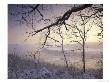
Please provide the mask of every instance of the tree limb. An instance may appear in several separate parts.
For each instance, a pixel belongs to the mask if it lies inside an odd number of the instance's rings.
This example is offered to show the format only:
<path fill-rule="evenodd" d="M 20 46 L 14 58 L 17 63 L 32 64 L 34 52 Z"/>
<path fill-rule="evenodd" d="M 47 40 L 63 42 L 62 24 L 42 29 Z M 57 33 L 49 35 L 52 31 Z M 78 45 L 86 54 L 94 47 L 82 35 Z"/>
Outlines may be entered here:
<path fill-rule="evenodd" d="M 55 22 L 41 29 L 35 31 L 31 34 L 33 35 L 37 34 L 37 33 L 49 28 L 50 28 L 57 25 L 57 26 L 61 25 L 60 26 L 66 23 L 64 22 L 69 19 L 70 15 L 74 12 L 76 12 L 80 11 L 84 9 L 92 6 L 92 4 L 87 4 L 77 7 L 72 7 L 71 9 L 64 13 L 65 14 L 61 17 Z"/>

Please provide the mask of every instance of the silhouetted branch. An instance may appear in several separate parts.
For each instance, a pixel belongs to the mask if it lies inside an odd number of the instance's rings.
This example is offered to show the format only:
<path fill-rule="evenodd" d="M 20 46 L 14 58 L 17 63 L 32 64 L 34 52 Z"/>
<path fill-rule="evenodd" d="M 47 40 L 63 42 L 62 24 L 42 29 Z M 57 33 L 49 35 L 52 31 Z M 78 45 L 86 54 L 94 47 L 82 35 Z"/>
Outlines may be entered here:
<path fill-rule="evenodd" d="M 47 37 L 55 41 L 56 42 L 60 43 L 61 45 L 61 42 L 49 36 Z"/>
<path fill-rule="evenodd" d="M 72 40 L 69 42 L 75 42 L 79 44 L 80 46 L 81 44 L 81 48 L 83 46 L 81 42 L 80 41 Z"/>
<path fill-rule="evenodd" d="M 86 4 L 86 5 L 83 5 L 79 7 L 72 7 L 71 9 L 64 13 L 64 15 L 57 20 L 55 20 L 57 21 L 47 26 L 42 28 L 42 29 L 37 30 L 33 32 L 32 31 L 32 35 L 34 35 L 38 33 L 39 32 L 41 32 L 46 29 L 56 26 L 60 26 L 64 24 L 65 25 L 66 25 L 65 21 L 69 19 L 70 15 L 74 12 L 76 12 L 80 11 L 84 9 L 92 6 L 92 4 L 88 4 L 90 5 Z"/>

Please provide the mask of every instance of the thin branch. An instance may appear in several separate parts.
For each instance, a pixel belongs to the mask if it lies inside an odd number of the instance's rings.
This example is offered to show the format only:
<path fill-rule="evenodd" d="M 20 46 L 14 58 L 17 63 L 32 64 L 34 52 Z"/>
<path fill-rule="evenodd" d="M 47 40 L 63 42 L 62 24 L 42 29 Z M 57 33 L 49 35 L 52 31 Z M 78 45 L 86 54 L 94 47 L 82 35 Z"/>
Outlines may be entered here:
<path fill-rule="evenodd" d="M 49 36 L 47 37 L 55 41 L 56 42 L 60 43 L 61 45 L 61 42 Z"/>
<path fill-rule="evenodd" d="M 74 27 L 68 24 L 65 24 L 73 28 L 76 28 L 79 33 L 81 38 L 83 38 L 81 34 L 82 32 L 78 27 L 74 25 Z"/>
<path fill-rule="evenodd" d="M 75 42 L 81 45 L 82 46 L 83 46 L 81 42 L 79 41 L 72 40 L 69 42 Z"/>
<path fill-rule="evenodd" d="M 47 41 L 48 37 L 50 34 L 50 30 L 49 28 L 47 34 L 45 34 L 46 38 L 45 36 L 45 40 L 42 45 L 43 45 L 42 48 L 43 48 Z"/>
<path fill-rule="evenodd" d="M 91 30 L 92 26 L 86 30 L 85 34 L 86 34 Z"/>
<path fill-rule="evenodd" d="M 37 4 L 37 5 L 33 7 L 34 6 L 27 6 L 32 9 L 31 10 L 27 12 L 23 12 L 20 14 L 29 14 L 36 10 L 37 10 L 40 5 L 41 4 Z"/>

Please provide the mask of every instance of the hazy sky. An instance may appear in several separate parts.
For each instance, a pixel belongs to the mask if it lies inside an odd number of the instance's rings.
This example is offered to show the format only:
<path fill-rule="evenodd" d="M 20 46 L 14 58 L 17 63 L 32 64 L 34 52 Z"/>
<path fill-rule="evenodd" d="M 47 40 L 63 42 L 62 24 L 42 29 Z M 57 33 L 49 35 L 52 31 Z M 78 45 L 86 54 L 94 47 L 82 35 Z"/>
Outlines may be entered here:
<path fill-rule="evenodd" d="M 41 41 L 44 34 L 40 33 L 39 34 L 35 36 L 30 38 L 25 42 L 23 41 L 25 40 L 27 36 L 26 32 L 28 31 L 32 31 L 32 29 L 31 25 L 21 24 L 18 22 L 16 21 L 19 20 L 21 15 L 15 15 L 17 16 L 10 15 L 10 12 L 14 13 L 24 11 L 27 9 L 24 10 L 20 7 L 23 5 L 10 5 L 12 4 L 8 5 L 8 13 L 9 11 L 8 16 L 8 38 L 9 44 L 21 44 L 25 43 L 30 44 L 36 44 L 41 42 L 39 41 Z M 33 16 L 33 19 L 35 19 L 35 21 L 33 25 L 33 28 L 34 26 L 36 30 L 37 29 L 43 28 L 43 27 L 48 25 L 55 21 L 57 18 L 58 17 L 63 15 L 67 10 L 71 9 L 71 7 L 75 6 L 79 6 L 77 5 L 70 5 L 72 4 L 68 5 L 47 5 L 49 4 L 41 6 L 40 5 L 39 9 L 42 14 L 43 14 L 45 20 L 46 19 L 51 19 L 51 21 L 50 22 L 46 21 L 47 22 L 41 21 L 39 21 L 37 20 L 42 18 L 41 17 L 38 12 L 35 13 L 37 14 Z M 98 38 L 96 36 L 99 31 L 99 27 L 96 25 L 92 23 L 91 23 L 92 19 L 87 23 L 86 28 L 89 28 L 90 24 L 89 26 L 90 23 L 92 26 L 92 27 L 91 31 L 88 33 L 88 37 L 87 42 L 97 42 L 98 40 Z M 49 36 L 53 36 L 55 39 L 60 40 L 60 37 L 55 35 L 54 33 Z M 71 40 L 65 39 L 64 38 L 64 43 L 67 44 L 69 44 L 69 41 Z M 75 20 L 78 22 L 79 20 L 80 19 Z M 63 30 L 65 34 L 65 29 L 63 29 Z M 70 23 L 71 23 L 71 21 L 67 21 Z M 66 37 L 66 36 L 64 33 L 63 35 Z M 48 42 L 53 42 L 49 40 Z M 30 19 L 32 16 L 31 14 L 31 16 Z M 43 7 L 43 11 L 42 9 Z M 68 33 L 70 33 L 69 31 Z"/>

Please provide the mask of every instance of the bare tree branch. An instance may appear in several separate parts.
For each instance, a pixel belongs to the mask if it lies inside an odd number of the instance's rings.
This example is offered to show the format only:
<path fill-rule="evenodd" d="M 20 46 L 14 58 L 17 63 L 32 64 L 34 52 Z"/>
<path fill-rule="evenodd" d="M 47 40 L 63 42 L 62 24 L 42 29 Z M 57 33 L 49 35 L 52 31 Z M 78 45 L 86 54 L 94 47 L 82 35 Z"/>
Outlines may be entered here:
<path fill-rule="evenodd" d="M 92 4 L 88 4 L 90 5 L 87 4 L 85 5 L 83 5 L 79 7 L 72 7 L 71 9 L 64 13 L 65 14 L 61 17 L 55 22 L 41 29 L 35 31 L 31 34 L 33 35 L 37 34 L 37 33 L 42 31 L 43 30 L 50 28 L 57 25 L 57 26 L 61 25 L 60 26 L 66 23 L 64 22 L 69 19 L 70 15 L 74 12 L 76 12 L 84 9 L 92 6 Z"/>
<path fill-rule="evenodd" d="M 75 42 L 81 45 L 82 48 L 82 43 L 80 41 L 72 40 L 69 42 Z"/>

